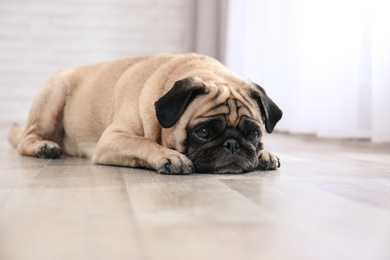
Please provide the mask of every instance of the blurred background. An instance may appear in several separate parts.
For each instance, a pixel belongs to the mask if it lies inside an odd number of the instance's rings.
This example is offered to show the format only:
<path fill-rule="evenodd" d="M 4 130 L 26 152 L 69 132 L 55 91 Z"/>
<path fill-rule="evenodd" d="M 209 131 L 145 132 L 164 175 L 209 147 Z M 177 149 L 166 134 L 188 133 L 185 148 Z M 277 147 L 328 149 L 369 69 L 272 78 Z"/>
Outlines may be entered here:
<path fill-rule="evenodd" d="M 324 1 L 302 0 L 0 0 L 0 123 L 7 126 L 15 122 L 24 122 L 34 96 L 49 75 L 63 68 L 83 65 L 128 56 L 161 53 L 177 53 L 196 52 L 214 56 L 235 72 L 263 86 L 271 97 L 284 111 L 284 116 L 276 131 L 304 134 L 314 134 L 320 137 L 351 138 L 368 139 L 374 142 L 390 142 L 390 21 L 388 1 L 374 0 L 332 0 Z"/>

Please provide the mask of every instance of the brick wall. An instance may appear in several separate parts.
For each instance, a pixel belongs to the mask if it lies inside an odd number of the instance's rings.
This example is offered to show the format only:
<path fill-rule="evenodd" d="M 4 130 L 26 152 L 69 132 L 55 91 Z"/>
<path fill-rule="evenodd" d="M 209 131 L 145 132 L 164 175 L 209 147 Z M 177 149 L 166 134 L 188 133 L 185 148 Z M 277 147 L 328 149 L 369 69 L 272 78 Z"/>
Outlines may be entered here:
<path fill-rule="evenodd" d="M 171 52 L 176 53 L 192 51 L 192 20 L 193 16 L 192 9 L 193 1 L 187 0 L 28 0 L 0 0 L 0 123 L 24 122 L 33 98 L 35 94 L 50 74 L 62 68 L 87 64 L 119 57 L 164 52 Z"/>

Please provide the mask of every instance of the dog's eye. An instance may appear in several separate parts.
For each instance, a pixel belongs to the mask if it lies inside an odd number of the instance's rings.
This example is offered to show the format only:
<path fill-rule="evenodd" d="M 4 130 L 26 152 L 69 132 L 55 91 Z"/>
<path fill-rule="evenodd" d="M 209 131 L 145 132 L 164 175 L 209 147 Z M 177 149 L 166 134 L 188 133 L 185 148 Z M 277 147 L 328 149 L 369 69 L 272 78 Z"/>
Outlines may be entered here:
<path fill-rule="evenodd" d="M 255 131 L 251 131 L 253 132 L 250 132 L 248 136 L 248 140 L 253 142 L 258 141 L 258 140 L 260 136 L 259 132 Z"/>
<path fill-rule="evenodd" d="M 202 139 L 205 139 L 209 137 L 210 135 L 209 131 L 205 128 L 200 128 L 195 131 L 196 136 Z"/>

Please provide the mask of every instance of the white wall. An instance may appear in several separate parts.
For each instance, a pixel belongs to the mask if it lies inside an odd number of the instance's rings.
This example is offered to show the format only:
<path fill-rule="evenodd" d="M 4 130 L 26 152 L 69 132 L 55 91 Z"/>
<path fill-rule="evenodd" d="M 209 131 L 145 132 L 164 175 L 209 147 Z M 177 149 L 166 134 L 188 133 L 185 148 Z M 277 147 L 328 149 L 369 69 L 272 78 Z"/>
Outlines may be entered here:
<path fill-rule="evenodd" d="M 35 94 L 50 74 L 62 68 L 87 64 L 119 57 L 164 52 L 178 53 L 191 51 L 193 47 L 192 40 L 193 16 L 193 2 L 189 0 L 28 0 L 0 0 L 0 123 L 24 122 L 33 98 Z"/>
<path fill-rule="evenodd" d="M 225 61 L 226 23 L 227 21 L 228 0 L 194 0 L 194 28 L 193 45 L 194 51 L 214 57 L 223 62 Z"/>

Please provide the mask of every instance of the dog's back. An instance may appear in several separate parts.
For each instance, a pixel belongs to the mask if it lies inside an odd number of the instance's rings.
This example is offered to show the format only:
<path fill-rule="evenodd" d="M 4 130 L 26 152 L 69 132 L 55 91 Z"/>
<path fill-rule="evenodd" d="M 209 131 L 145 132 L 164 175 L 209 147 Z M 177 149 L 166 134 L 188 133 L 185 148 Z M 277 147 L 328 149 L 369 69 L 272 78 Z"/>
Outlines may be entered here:
<path fill-rule="evenodd" d="M 176 73 L 181 74 L 191 67 L 202 64 L 205 59 L 209 63 L 214 63 L 212 58 L 196 54 L 185 54 L 181 55 L 169 54 L 160 54 L 126 58 L 74 68 L 61 70 L 50 77 L 40 90 L 35 99 L 31 108 L 26 126 L 15 125 L 10 132 L 8 138 L 10 143 L 17 148 L 19 153 L 24 155 L 37 156 L 37 152 L 41 149 L 46 150 L 49 146 L 49 152 L 38 155 L 44 157 L 60 156 L 62 150 L 69 155 L 87 157 L 92 157 L 94 150 L 99 139 L 105 130 L 111 123 L 119 110 L 134 111 L 125 119 L 134 131 L 135 135 L 145 135 L 152 126 L 146 124 L 156 121 L 149 118 L 142 118 L 138 110 L 148 110 L 147 116 L 154 115 L 154 108 L 153 103 L 174 84 L 174 80 L 167 82 L 165 77 Z M 161 85 L 161 81 L 166 83 L 160 89 L 143 89 L 145 84 L 155 88 L 156 84 Z M 44 144 L 38 145 L 41 140 L 48 140 Z M 127 107 L 122 107 L 125 102 Z"/>

